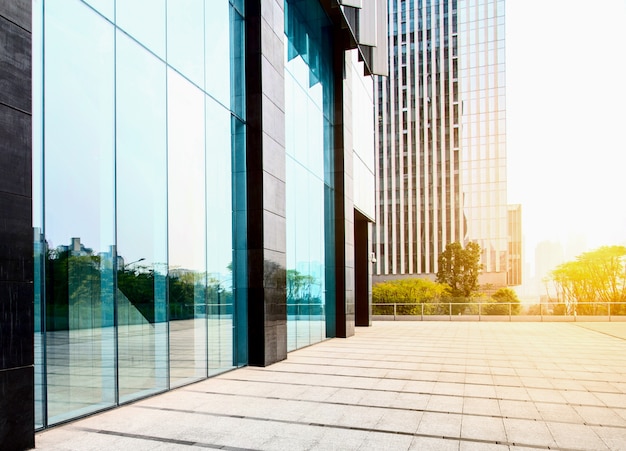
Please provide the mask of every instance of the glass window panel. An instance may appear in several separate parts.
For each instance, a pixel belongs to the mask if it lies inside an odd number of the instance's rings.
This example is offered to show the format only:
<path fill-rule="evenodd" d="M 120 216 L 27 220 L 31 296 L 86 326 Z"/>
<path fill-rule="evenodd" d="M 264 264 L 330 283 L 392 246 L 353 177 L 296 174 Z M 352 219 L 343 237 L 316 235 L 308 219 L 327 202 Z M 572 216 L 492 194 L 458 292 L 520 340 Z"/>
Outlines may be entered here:
<path fill-rule="evenodd" d="M 118 31 L 116 92 L 117 100 L 117 151 L 116 155 L 117 187 L 117 233 L 118 249 L 117 288 L 119 392 L 119 401 L 123 402 L 167 388 L 167 325 L 166 304 L 167 246 L 167 170 L 166 143 L 166 70 L 164 64 L 124 34 Z"/>
<path fill-rule="evenodd" d="M 205 37 L 205 90 L 220 102 L 226 106 L 230 106 L 231 95 L 230 80 L 231 74 L 230 65 L 231 55 L 230 12 L 231 8 L 228 0 L 219 0 L 217 1 L 212 1 L 209 8 L 205 8 L 205 28 L 206 32 Z"/>
<path fill-rule="evenodd" d="M 169 63 L 198 86 L 204 88 L 204 49 L 205 45 L 204 38 L 204 2 L 200 0 L 177 0 L 167 2 L 167 58 Z"/>
<path fill-rule="evenodd" d="M 172 386 L 177 386 L 206 376 L 206 317 L 205 200 L 205 141 L 204 94 L 173 70 L 168 69 L 168 223 L 170 350 L 170 381 Z"/>
<path fill-rule="evenodd" d="M 34 281 L 34 395 L 35 429 L 41 429 L 45 424 L 44 414 L 45 410 L 44 399 L 45 388 L 44 371 L 44 335 L 45 329 L 42 323 L 44 286 L 43 273 L 45 252 L 43 230 L 43 183 L 42 122 L 43 94 L 42 87 L 43 79 L 42 75 L 43 61 L 43 0 L 34 0 L 32 6 L 32 21 L 33 25 L 32 40 L 32 74 L 33 78 L 32 87 L 32 119 L 32 146 L 33 152 L 32 159 L 32 190 L 33 202 L 32 213 L 33 217 Z"/>
<path fill-rule="evenodd" d="M 207 270 L 208 338 L 209 374 L 215 374 L 233 367 L 233 314 L 234 310 L 233 295 L 233 227 L 231 134 L 231 119 L 229 111 L 207 96 L 206 100 L 206 120 L 207 222 Z"/>
<path fill-rule="evenodd" d="M 238 12 L 243 10 L 236 7 L 231 7 L 231 28 L 230 32 L 231 40 L 230 44 L 231 54 L 230 68 L 231 80 L 230 84 L 231 94 L 231 109 L 234 114 L 243 119 L 245 118 L 245 30 L 244 26 L 245 24 L 243 16 Z M 243 3 L 239 1 L 235 3 Z"/>
<path fill-rule="evenodd" d="M 166 12 L 165 0 L 118 0 L 116 4 L 116 21 L 117 25 L 161 58 L 165 59 L 165 50 L 166 44 L 165 40 Z"/>
<path fill-rule="evenodd" d="M 88 4 L 111 21 L 114 21 L 115 8 L 114 3 L 115 0 L 83 0 Z"/>
<path fill-rule="evenodd" d="M 247 228 L 246 191 L 245 124 L 235 117 L 231 117 L 233 155 L 233 183 L 234 193 L 233 197 L 234 207 L 233 223 L 234 239 L 234 251 L 232 272 L 234 284 L 234 301 L 235 328 L 236 336 L 234 340 L 236 346 L 233 358 L 236 365 L 241 366 L 247 364 L 248 355 L 247 316 L 247 295 L 248 291 L 247 280 Z"/>
<path fill-rule="evenodd" d="M 114 217 L 114 110 L 114 62 L 113 57 L 114 37 L 113 26 L 81 1 L 48 2 L 45 11 L 46 64 L 45 69 L 45 174 L 46 304 L 47 390 L 49 425 L 113 405 L 115 401 L 115 360 L 113 318 L 115 248 Z"/>

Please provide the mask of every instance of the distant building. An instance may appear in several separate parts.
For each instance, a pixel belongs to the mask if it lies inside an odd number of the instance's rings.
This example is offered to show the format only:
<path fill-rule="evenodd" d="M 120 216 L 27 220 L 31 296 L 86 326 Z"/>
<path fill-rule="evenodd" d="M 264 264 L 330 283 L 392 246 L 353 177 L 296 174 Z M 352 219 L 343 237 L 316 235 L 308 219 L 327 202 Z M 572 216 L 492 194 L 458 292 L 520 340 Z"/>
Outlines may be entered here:
<path fill-rule="evenodd" d="M 536 245 L 535 252 L 535 280 L 537 292 L 543 295 L 546 294 L 549 286 L 549 282 L 550 272 L 565 261 L 563 245 L 559 242 L 553 241 L 542 241 Z"/>
<path fill-rule="evenodd" d="M 450 242 L 477 242 L 482 250 L 481 263 L 485 266 L 480 283 L 506 287 L 509 261 L 506 156 L 505 55 L 505 1 L 481 0 L 471 1 L 389 0 L 389 76 L 376 81 L 376 106 L 378 156 L 376 168 L 377 177 L 376 224 L 374 229 L 375 281 L 408 276 L 431 276 L 437 272 L 439 255 Z"/>
<path fill-rule="evenodd" d="M 522 230 L 522 209 L 520 204 L 508 205 L 509 248 L 509 264 L 507 278 L 507 285 L 512 286 L 518 286 L 522 284 L 523 253 Z"/>

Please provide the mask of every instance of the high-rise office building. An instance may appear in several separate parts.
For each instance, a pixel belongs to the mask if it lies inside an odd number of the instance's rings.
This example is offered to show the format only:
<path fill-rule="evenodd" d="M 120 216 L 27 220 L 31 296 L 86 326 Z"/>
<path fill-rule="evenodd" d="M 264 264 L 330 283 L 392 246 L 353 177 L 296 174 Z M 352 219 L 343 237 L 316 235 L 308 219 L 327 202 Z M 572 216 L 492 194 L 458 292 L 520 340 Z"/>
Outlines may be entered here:
<path fill-rule="evenodd" d="M 377 184 L 376 223 L 373 240 L 376 257 L 374 281 L 413 275 L 433 275 L 437 272 L 438 258 L 449 242 L 477 242 L 482 248 L 481 262 L 484 266 L 481 282 L 507 286 L 508 242 L 506 174 L 504 0 L 388 0 L 389 78 L 379 78 L 375 84 L 377 101 Z"/>
<path fill-rule="evenodd" d="M 386 46 L 376 47 L 377 36 L 386 36 L 385 1 L 355 2 L 304 0 L 14 0 L 0 3 L 0 231 L 0 449 L 25 449 L 34 446 L 34 431 L 202 379 L 244 365 L 267 365 L 286 358 L 287 352 L 330 337 L 350 337 L 356 325 L 369 325 L 371 224 L 374 218 L 374 156 L 372 74 L 386 71 Z"/>
<path fill-rule="evenodd" d="M 522 209 L 520 204 L 512 204 L 508 206 L 509 247 L 509 263 L 507 281 L 507 285 L 512 286 L 518 286 L 522 284 L 523 264 L 523 252 L 522 229 Z"/>

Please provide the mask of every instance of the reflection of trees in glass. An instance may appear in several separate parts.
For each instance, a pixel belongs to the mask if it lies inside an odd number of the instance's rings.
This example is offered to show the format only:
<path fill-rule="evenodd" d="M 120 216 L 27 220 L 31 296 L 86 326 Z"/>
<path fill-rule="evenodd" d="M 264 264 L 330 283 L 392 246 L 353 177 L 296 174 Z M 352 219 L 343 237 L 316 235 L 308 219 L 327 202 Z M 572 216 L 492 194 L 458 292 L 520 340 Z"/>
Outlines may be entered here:
<path fill-rule="evenodd" d="M 118 289 L 141 314 L 148 322 L 153 323 L 165 319 L 158 316 L 155 311 L 155 288 L 159 283 L 163 284 L 164 276 L 159 274 L 155 278 L 155 272 L 152 267 L 144 266 L 136 266 L 129 270 L 129 265 L 122 265 L 117 272 L 117 285 Z M 164 298 L 161 303 L 165 303 Z"/>
<path fill-rule="evenodd" d="M 309 274 L 303 274 L 293 268 L 287 271 L 287 301 L 288 315 L 316 315 L 323 314 L 321 292 L 321 285 L 318 279 Z"/>
<path fill-rule="evenodd" d="M 46 311 L 47 331 L 65 330 L 113 325 L 114 287 L 113 252 L 94 255 L 92 249 L 85 247 L 78 238 L 74 238 L 71 245 L 46 250 Z M 168 319 L 165 313 L 166 295 L 169 295 L 169 318 L 174 320 L 194 318 L 207 312 L 218 315 L 233 314 L 233 296 L 232 287 L 219 278 L 196 272 L 180 269 L 170 271 L 167 284 L 165 273 L 154 269 L 156 265 L 123 265 L 123 258 L 119 257 L 117 272 L 117 302 L 128 302 L 140 316 L 150 323 L 161 322 Z M 121 322 L 134 321 L 131 317 L 123 317 Z"/>
<path fill-rule="evenodd" d="M 113 325 L 113 263 L 112 252 L 94 255 L 92 250 L 83 246 L 78 238 L 73 238 L 71 246 L 61 246 L 53 250 L 49 249 L 46 253 L 46 322 L 48 331 L 88 328 L 98 328 Z"/>
<path fill-rule="evenodd" d="M 233 295 L 232 288 L 218 277 L 208 276 L 207 280 L 206 297 L 207 299 L 208 315 L 214 315 L 233 314 Z"/>

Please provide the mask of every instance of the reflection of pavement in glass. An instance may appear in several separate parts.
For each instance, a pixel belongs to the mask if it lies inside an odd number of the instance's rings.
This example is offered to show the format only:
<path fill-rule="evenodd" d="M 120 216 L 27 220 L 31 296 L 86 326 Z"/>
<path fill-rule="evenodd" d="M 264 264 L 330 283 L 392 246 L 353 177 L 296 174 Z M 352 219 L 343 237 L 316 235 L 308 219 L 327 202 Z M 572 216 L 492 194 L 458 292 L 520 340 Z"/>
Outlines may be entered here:
<path fill-rule="evenodd" d="M 46 337 L 47 351 L 47 392 L 49 423 L 52 424 L 115 405 L 115 359 L 114 350 L 115 340 L 113 327 L 48 332 Z M 221 319 L 210 319 L 170 321 L 170 368 L 171 386 L 177 386 L 207 377 L 207 350 L 209 375 L 213 375 L 233 368 L 232 348 L 233 344 L 233 326 L 231 318 Z M 118 326 L 118 370 L 120 403 L 149 395 L 167 389 L 167 323 L 145 323 Z M 42 401 L 42 374 L 36 372 L 36 402 L 39 406 Z M 41 335 L 36 335 L 36 349 L 41 348 Z M 209 331 L 207 348 L 206 341 L 207 326 Z M 42 362 L 37 361 L 38 369 Z"/>
<path fill-rule="evenodd" d="M 289 316 L 287 323 L 287 335 L 288 339 L 287 348 L 290 351 L 322 341 L 326 336 L 326 324 L 324 319 L 311 319 L 313 320 L 298 319 L 294 316 Z"/>

